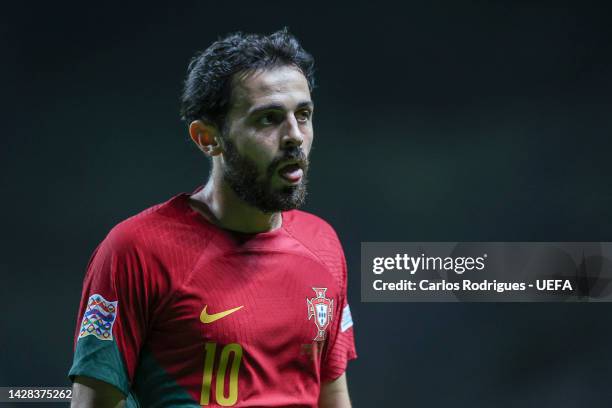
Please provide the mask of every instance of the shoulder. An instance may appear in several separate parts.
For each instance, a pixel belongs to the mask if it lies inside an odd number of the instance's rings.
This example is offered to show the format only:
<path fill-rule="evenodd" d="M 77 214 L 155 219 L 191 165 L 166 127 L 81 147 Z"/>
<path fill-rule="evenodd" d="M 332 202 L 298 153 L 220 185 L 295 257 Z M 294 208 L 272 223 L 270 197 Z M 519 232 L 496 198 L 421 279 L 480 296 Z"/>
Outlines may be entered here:
<path fill-rule="evenodd" d="M 315 247 L 320 246 L 339 246 L 341 250 L 340 242 L 337 234 L 333 227 L 325 220 L 313 214 L 303 211 L 295 210 L 284 213 L 288 220 L 286 229 L 296 238 L 309 242 L 311 246 Z"/>
<path fill-rule="evenodd" d="M 346 270 L 344 254 L 341 243 L 335 230 L 328 222 L 313 214 L 304 211 L 296 210 L 285 212 L 284 216 L 287 220 L 285 228 L 288 233 L 316 256 L 322 262 L 329 268 L 339 281 L 344 281 L 346 278 Z"/>
<path fill-rule="evenodd" d="M 150 270 L 181 271 L 188 269 L 190 263 L 195 261 L 194 257 L 198 255 L 208 242 L 209 238 L 206 230 L 194 223 L 188 212 L 177 201 L 181 196 L 176 196 L 167 201 L 148 208 L 135 215 L 124 220 L 113 227 L 95 251 L 94 257 L 106 263 L 111 260 L 116 263 L 127 263 L 145 272 Z"/>
<path fill-rule="evenodd" d="M 204 224 L 196 222 L 186 200 L 187 194 L 179 194 L 166 201 L 147 208 L 139 213 L 128 218 L 114 226 L 105 239 L 118 248 L 137 247 L 143 250 L 153 250 L 162 249 L 166 246 L 184 246 L 189 247 L 196 236 L 203 240 L 208 239 L 212 232 L 203 227 Z M 201 241 L 194 244 L 201 247 Z"/>
<path fill-rule="evenodd" d="M 167 219 L 160 213 L 167 204 L 167 202 L 152 206 L 116 224 L 109 232 L 101 244 L 114 252 L 122 253 L 135 251 L 146 252 L 154 249 L 167 238 L 168 232 L 172 230 L 172 220 Z"/>

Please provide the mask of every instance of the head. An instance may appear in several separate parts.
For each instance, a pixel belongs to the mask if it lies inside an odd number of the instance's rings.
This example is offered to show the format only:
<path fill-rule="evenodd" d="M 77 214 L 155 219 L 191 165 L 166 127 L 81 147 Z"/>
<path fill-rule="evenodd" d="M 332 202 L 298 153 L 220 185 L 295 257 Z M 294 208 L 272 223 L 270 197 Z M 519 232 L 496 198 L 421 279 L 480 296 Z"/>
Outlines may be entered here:
<path fill-rule="evenodd" d="M 205 51 L 196 55 L 190 63 L 182 101 L 182 117 L 188 124 L 191 138 L 206 155 L 213 159 L 213 172 L 221 172 L 221 178 L 242 200 L 266 213 L 298 208 L 305 200 L 308 166 L 308 159 L 313 137 L 312 119 L 313 107 L 310 93 L 314 85 L 312 57 L 302 49 L 297 40 L 284 29 L 268 36 L 233 34 L 214 43 Z"/>

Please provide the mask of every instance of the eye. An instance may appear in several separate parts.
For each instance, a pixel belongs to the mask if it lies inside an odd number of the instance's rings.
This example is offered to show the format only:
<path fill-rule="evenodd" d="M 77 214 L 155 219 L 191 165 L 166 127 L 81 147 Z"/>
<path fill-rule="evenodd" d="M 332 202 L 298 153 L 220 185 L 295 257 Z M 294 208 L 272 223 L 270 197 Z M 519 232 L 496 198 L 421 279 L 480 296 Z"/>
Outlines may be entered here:
<path fill-rule="evenodd" d="M 296 113 L 296 117 L 297 121 L 301 123 L 305 123 L 309 121 L 312 115 L 312 112 L 309 110 L 303 110 Z"/>
<path fill-rule="evenodd" d="M 266 126 L 272 125 L 278 123 L 279 119 L 278 118 L 279 115 L 273 112 L 272 112 L 262 115 L 264 116 L 259 117 L 257 121 L 259 125 Z"/>
<path fill-rule="evenodd" d="M 273 123 L 272 120 L 272 115 L 268 114 L 259 118 L 258 123 L 265 126 L 270 125 Z"/>

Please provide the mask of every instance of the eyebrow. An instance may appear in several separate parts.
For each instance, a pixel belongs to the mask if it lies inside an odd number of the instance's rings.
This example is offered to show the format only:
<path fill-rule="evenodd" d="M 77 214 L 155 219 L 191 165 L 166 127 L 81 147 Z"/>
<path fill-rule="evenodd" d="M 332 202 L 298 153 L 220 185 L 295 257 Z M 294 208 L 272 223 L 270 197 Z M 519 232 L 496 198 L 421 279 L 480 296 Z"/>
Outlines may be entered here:
<path fill-rule="evenodd" d="M 271 110 L 285 110 L 285 107 L 281 104 L 275 103 L 271 103 L 257 107 L 255 107 L 249 110 L 248 115 L 249 116 L 253 115 L 260 112 Z M 310 108 L 311 110 L 315 107 L 312 101 L 304 101 L 297 104 L 297 109 Z"/>

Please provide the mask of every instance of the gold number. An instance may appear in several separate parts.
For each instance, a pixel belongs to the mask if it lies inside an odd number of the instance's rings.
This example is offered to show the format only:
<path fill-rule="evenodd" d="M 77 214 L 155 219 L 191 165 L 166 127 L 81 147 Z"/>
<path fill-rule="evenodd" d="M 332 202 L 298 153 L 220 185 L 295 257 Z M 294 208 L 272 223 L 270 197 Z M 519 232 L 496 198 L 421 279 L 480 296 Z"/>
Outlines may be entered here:
<path fill-rule="evenodd" d="M 206 343 L 205 348 L 205 358 L 203 378 L 200 405 L 209 405 L 211 383 L 212 381 L 212 373 L 214 361 L 216 350 L 216 343 Z"/>
<path fill-rule="evenodd" d="M 238 373 L 242 357 L 242 347 L 235 342 L 224 347 L 221 353 L 219 367 L 217 371 L 216 392 L 216 398 L 218 403 L 223 406 L 231 406 L 236 403 L 238 395 Z M 231 365 L 229 383 L 229 394 L 227 398 L 225 397 L 224 392 L 225 375 L 230 353 L 234 353 L 234 358 Z"/>
<path fill-rule="evenodd" d="M 238 375 L 243 353 L 241 345 L 236 343 L 232 343 L 223 347 L 220 357 L 219 365 L 216 372 L 215 396 L 218 404 L 222 406 L 232 406 L 236 404 L 238 397 Z M 200 405 L 208 405 L 210 401 L 212 378 L 214 362 L 216 355 L 216 343 L 206 343 L 205 348 L 205 356 Z M 225 377 L 231 352 L 234 354 L 230 369 L 229 378 L 229 393 L 226 398 L 224 390 Z"/>

